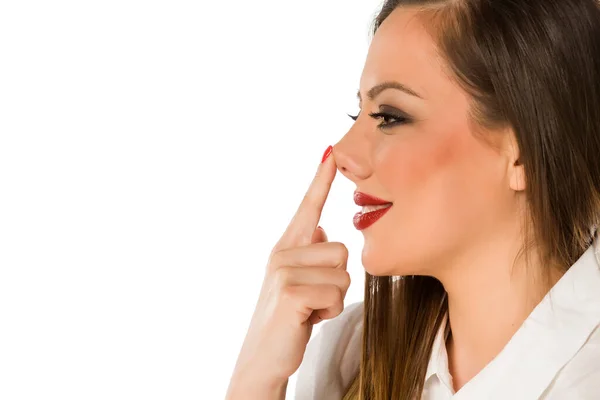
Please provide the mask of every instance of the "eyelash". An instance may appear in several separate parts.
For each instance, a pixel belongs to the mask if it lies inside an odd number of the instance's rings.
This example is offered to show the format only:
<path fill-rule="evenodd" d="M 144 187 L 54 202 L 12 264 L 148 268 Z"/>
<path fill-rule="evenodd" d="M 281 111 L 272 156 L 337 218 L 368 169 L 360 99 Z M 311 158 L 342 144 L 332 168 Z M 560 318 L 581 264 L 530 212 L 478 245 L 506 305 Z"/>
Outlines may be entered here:
<path fill-rule="evenodd" d="M 383 122 L 378 125 L 378 128 L 385 128 L 394 126 L 406 123 L 408 119 L 404 117 L 398 116 L 383 112 L 377 113 L 369 113 L 368 115 L 375 119 L 383 118 L 384 120 L 389 119 L 393 119 L 398 121 L 394 122 L 389 122 L 385 123 Z M 353 116 L 348 114 L 349 117 L 356 121 L 359 115 Z"/>

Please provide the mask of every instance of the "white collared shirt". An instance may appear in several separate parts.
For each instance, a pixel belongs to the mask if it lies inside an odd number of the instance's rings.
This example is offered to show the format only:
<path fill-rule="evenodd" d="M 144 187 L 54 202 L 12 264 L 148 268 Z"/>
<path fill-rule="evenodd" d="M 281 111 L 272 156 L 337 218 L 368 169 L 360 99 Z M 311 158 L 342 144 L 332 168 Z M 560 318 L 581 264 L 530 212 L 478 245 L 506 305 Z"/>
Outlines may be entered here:
<path fill-rule="evenodd" d="M 422 400 L 535 400 L 600 400 L 600 244 L 597 236 L 593 243 L 560 279 L 532 312 L 498 355 L 456 393 L 454 393 L 445 344 L 444 332 L 447 322 L 446 318 L 436 336 L 427 370 Z M 359 369 L 362 334 L 363 301 L 347 305 L 339 316 L 325 323 L 318 333 L 309 342 L 301 365 L 297 373 L 295 396 L 296 400 L 333 400 L 342 398 Z"/>

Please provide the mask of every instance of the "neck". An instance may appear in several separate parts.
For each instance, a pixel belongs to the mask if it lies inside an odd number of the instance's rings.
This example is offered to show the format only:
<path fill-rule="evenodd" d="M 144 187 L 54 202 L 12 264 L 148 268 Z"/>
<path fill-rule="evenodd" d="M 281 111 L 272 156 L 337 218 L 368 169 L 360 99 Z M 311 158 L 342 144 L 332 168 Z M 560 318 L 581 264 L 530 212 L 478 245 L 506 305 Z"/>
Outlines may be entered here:
<path fill-rule="evenodd" d="M 456 263 L 443 271 L 438 278 L 444 286 L 448 294 L 449 321 L 451 332 L 447 345 L 449 366 L 455 389 L 458 390 L 498 355 L 528 316 L 563 273 L 553 272 L 551 278 L 547 279 L 548 270 L 543 271 L 536 256 L 532 254 L 527 266 L 520 260 L 512 266 L 519 249 L 517 241 L 505 239 L 519 235 L 503 235 L 474 247 Z"/>

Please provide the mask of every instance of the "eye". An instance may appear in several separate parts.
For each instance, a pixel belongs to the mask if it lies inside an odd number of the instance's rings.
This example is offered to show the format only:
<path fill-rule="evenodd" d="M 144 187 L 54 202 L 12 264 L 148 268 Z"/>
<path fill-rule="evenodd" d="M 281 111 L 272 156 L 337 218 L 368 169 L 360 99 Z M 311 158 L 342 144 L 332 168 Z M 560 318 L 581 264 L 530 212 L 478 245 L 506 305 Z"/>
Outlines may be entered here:
<path fill-rule="evenodd" d="M 389 127 L 406 123 L 409 120 L 405 117 L 401 116 L 383 112 L 377 113 L 371 113 L 368 115 L 375 119 L 381 119 L 385 120 L 377 126 L 380 128 Z"/>
<path fill-rule="evenodd" d="M 386 128 L 398 125 L 408 123 L 409 119 L 403 116 L 384 112 L 380 112 L 376 113 L 369 113 L 368 115 L 375 119 L 382 119 L 385 121 L 378 125 L 378 128 Z M 360 114 L 354 116 L 347 114 L 350 118 L 356 121 Z"/>

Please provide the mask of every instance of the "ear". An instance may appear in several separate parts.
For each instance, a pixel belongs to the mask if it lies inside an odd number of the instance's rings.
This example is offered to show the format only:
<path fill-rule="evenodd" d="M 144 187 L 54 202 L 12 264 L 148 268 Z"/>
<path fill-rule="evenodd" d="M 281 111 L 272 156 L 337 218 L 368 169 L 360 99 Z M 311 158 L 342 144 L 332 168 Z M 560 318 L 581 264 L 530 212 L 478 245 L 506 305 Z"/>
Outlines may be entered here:
<path fill-rule="evenodd" d="M 511 137 L 509 149 L 508 160 L 508 169 L 509 185 L 512 190 L 517 191 L 521 191 L 525 190 L 526 184 L 525 172 L 524 167 L 520 160 L 520 152 L 516 141 L 513 134 L 511 133 Z"/>

